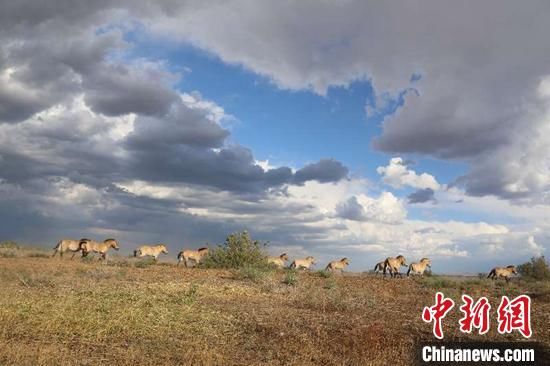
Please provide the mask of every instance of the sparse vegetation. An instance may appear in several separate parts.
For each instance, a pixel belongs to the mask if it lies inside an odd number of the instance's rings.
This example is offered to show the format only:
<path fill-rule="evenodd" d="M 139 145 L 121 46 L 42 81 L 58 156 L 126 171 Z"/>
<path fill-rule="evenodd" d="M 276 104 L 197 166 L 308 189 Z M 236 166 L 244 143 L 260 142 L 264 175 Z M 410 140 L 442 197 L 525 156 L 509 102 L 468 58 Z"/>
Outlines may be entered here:
<path fill-rule="evenodd" d="M 6 240 L 4 241 L 0 241 L 0 249 L 20 249 L 20 247 L 18 243 L 14 241 L 10 240 Z"/>
<path fill-rule="evenodd" d="M 156 264 L 156 261 L 152 258 L 145 258 L 143 259 L 137 260 L 134 264 L 135 267 L 138 268 L 145 268 Z M 125 260 L 124 262 L 126 262 Z"/>
<path fill-rule="evenodd" d="M 332 273 L 328 271 L 324 270 L 319 270 L 318 272 L 317 270 L 318 275 L 323 278 L 330 278 L 332 275 Z"/>
<path fill-rule="evenodd" d="M 16 255 L 15 251 L 11 250 L 0 250 L 0 257 L 5 258 L 12 258 L 16 256 Z"/>
<path fill-rule="evenodd" d="M 269 266 L 245 266 L 235 270 L 237 278 L 250 280 L 256 283 L 260 283 L 261 282 L 272 273 L 273 269 Z"/>
<path fill-rule="evenodd" d="M 538 257 L 532 257 L 530 261 L 523 264 L 517 266 L 518 271 L 523 277 L 527 279 L 540 280 L 550 280 L 550 267 L 544 256 Z"/>
<path fill-rule="evenodd" d="M 335 279 L 333 277 L 329 277 L 325 283 L 323 287 L 326 289 L 332 289 L 336 288 L 337 284 Z"/>
<path fill-rule="evenodd" d="M 291 269 L 286 271 L 285 277 L 283 281 L 284 284 L 291 286 L 295 286 L 297 283 L 297 272 L 295 269 Z"/>
<path fill-rule="evenodd" d="M 264 272 L 258 266 L 244 266 L 234 269 L 176 268 L 174 264 L 135 266 L 136 260 L 115 256 L 108 262 L 95 260 L 90 262 L 30 257 L 20 253 L 11 258 L 0 259 L 0 364 L 67 364 L 168 365 L 220 364 L 313 365 L 322 364 L 385 365 L 390 356 L 395 365 L 409 365 L 414 346 L 410 339 L 433 340 L 431 326 L 423 323 L 420 316 L 422 307 L 432 303 L 435 291 L 439 290 L 459 304 L 461 293 L 467 293 L 474 297 L 487 296 L 494 307 L 503 295 L 530 294 L 533 300 L 532 310 L 533 340 L 550 346 L 550 281 L 516 281 L 509 283 L 483 279 L 439 276 L 410 280 L 348 274 L 326 277 L 319 272 L 289 270 Z M 445 337 L 489 341 L 503 341 L 517 338 L 498 334 L 494 326 L 485 336 L 460 334 L 457 326 L 445 326 Z M 454 309 L 445 319 L 445 325 L 456 324 L 462 314 Z"/>
<path fill-rule="evenodd" d="M 422 283 L 427 287 L 435 289 L 448 288 L 455 288 L 459 287 L 459 284 L 455 281 L 439 276 L 434 275 L 430 277 L 425 279 Z"/>
<path fill-rule="evenodd" d="M 34 252 L 29 252 L 27 255 L 27 257 L 36 258 L 48 258 L 51 256 L 47 254 L 48 253 L 37 251 L 32 251 Z"/>

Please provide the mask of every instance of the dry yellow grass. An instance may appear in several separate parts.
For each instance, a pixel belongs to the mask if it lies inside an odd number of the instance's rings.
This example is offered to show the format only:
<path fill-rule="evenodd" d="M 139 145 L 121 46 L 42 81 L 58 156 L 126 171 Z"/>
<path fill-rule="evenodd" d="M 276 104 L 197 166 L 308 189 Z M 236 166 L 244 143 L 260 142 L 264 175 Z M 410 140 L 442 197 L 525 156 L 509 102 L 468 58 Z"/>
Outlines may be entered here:
<path fill-rule="evenodd" d="M 436 287 L 443 286 L 442 291 L 458 303 L 462 290 L 473 296 L 486 295 L 497 305 L 501 294 L 513 295 L 527 291 L 534 294 L 533 316 L 534 340 L 550 344 L 550 306 L 547 287 L 516 282 L 506 286 L 488 281 L 452 282 L 440 283 L 436 280 L 386 279 L 363 275 L 323 277 L 316 273 L 299 273 L 295 286 L 284 285 L 285 272 L 279 271 L 258 281 L 243 280 L 229 271 L 177 268 L 173 265 L 136 265 L 134 260 L 121 260 L 107 264 L 45 258 L 14 256 L 0 259 L 0 364 L 43 365 L 95 365 L 99 364 L 136 365 L 165 365 L 169 364 L 212 365 L 385 365 L 389 357 L 397 359 L 399 365 L 410 365 L 415 340 L 432 340 L 431 327 L 420 320 L 422 307 L 431 304 Z M 457 322 L 461 315 L 457 308 L 445 320 L 445 339 L 509 340 L 521 338 L 516 335 L 501 336 L 497 333 L 494 324 L 489 334 L 482 336 L 467 336 L 458 332 Z"/>

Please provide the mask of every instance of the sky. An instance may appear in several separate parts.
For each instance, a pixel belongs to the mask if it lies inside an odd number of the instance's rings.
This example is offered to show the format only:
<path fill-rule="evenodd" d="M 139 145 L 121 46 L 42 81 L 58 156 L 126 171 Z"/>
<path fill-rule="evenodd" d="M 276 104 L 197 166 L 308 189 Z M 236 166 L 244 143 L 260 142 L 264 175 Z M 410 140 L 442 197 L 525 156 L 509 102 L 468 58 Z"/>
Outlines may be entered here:
<path fill-rule="evenodd" d="M 166 243 L 173 256 L 181 249 L 220 244 L 229 233 L 248 229 L 254 239 L 266 241 L 271 255 L 287 252 L 291 258 L 315 255 L 320 269 L 328 260 L 350 257 L 350 271 L 366 271 L 388 256 L 404 255 L 410 263 L 429 256 L 435 273 L 478 273 L 498 265 L 519 264 L 534 256 L 544 255 L 550 245 L 550 3 L 546 2 L 415 0 L 404 2 L 354 1 L 181 1 L 77 0 L 0 2 L 0 238 L 52 248 L 60 238 L 117 238 L 125 254 L 142 244 Z"/>

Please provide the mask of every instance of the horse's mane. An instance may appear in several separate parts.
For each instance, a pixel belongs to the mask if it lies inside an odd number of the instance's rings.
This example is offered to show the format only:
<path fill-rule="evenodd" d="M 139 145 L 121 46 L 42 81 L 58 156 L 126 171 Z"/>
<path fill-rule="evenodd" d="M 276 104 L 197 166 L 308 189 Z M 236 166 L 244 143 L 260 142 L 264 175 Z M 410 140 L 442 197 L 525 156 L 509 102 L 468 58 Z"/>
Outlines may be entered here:
<path fill-rule="evenodd" d="M 343 262 L 348 260 L 348 258 L 346 257 L 343 258 L 339 261 Z"/>
<path fill-rule="evenodd" d="M 515 268 L 515 265 L 510 265 L 505 268 Z"/>
<path fill-rule="evenodd" d="M 208 248 L 206 247 L 202 247 L 196 250 L 199 252 L 204 251 L 204 250 L 208 250 Z"/>
<path fill-rule="evenodd" d="M 426 261 L 430 261 L 428 260 L 430 259 L 425 257 L 421 259 L 420 262 Z"/>
<path fill-rule="evenodd" d="M 105 239 L 104 242 L 105 243 L 109 241 L 117 241 L 113 238 L 107 238 L 109 239 Z"/>

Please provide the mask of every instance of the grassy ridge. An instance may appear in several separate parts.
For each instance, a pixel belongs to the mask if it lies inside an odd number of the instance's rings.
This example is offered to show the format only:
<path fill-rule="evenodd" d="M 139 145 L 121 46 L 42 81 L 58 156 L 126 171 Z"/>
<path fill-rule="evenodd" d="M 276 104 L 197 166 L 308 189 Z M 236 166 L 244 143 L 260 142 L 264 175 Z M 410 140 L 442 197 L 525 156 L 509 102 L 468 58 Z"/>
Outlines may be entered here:
<path fill-rule="evenodd" d="M 184 269 L 169 265 L 156 265 L 127 258 L 119 258 L 107 265 L 92 261 L 23 256 L 16 253 L 14 257 L 0 258 L 0 364 L 68 365 L 125 364 L 163 365 L 167 364 L 212 365 L 253 364 L 310 365 L 318 364 L 383 365 L 391 358 L 397 359 L 396 365 L 409 365 L 415 339 L 432 339 L 431 327 L 420 320 L 421 308 L 433 302 L 433 293 L 439 289 L 458 303 L 463 291 L 473 296 L 485 295 L 496 305 L 501 295 L 529 292 L 534 296 L 533 315 L 534 339 L 550 344 L 550 304 L 545 283 L 515 281 L 509 285 L 483 280 L 456 281 L 448 278 L 402 279 L 390 280 L 366 275 L 346 276 L 288 271 L 270 271 L 260 276 L 243 271 L 212 269 Z M 461 316 L 457 308 L 445 320 L 445 337 L 463 339 L 455 324 Z M 499 336 L 494 326 L 486 336 L 467 336 L 471 339 L 489 340 L 522 339 L 516 335 Z"/>

